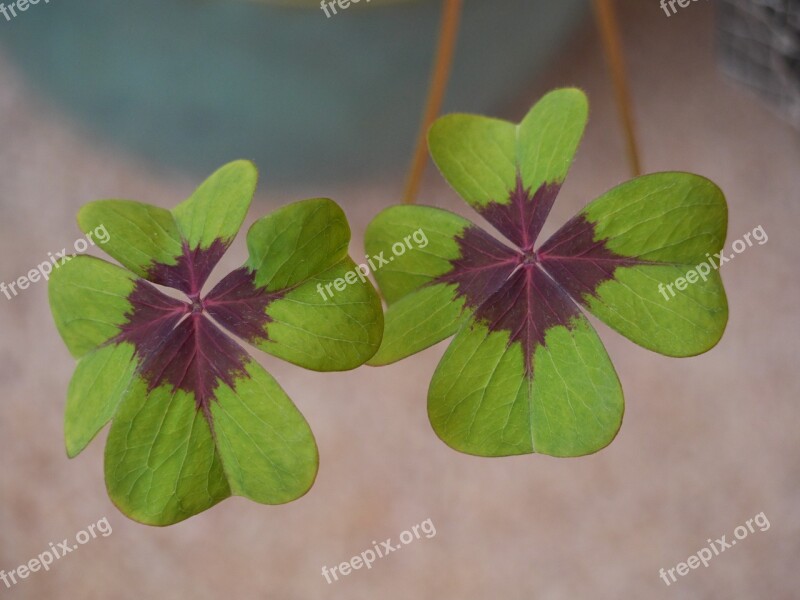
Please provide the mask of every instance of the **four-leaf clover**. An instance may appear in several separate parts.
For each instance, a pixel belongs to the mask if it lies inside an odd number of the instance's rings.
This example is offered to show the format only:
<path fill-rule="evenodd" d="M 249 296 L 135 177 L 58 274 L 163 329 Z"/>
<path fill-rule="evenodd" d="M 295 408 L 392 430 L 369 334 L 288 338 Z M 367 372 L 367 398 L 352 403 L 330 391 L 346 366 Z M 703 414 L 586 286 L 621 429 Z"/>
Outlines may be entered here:
<path fill-rule="evenodd" d="M 388 253 L 392 245 L 422 226 L 430 242 L 426 248 L 400 256 L 375 275 L 388 306 L 382 347 L 369 364 L 386 365 L 422 350 L 455 334 L 430 383 L 427 413 L 439 438 L 458 451 L 483 456 L 515 455 L 535 452 L 558 456 L 577 456 L 594 452 L 611 443 L 621 425 L 624 404 L 621 386 L 611 361 L 582 308 L 639 345 L 669 356 L 691 356 L 707 351 L 719 341 L 727 321 L 727 301 L 717 271 L 668 300 L 659 291 L 659 284 L 672 282 L 722 248 L 727 230 L 727 206 L 722 192 L 710 181 L 697 175 L 674 172 L 650 174 L 621 184 L 586 206 L 541 246 L 536 241 L 566 176 L 586 124 L 589 104 L 580 89 L 562 89 L 549 93 L 534 106 L 520 124 L 471 115 L 451 115 L 440 118 L 429 131 L 429 148 L 440 172 L 461 197 L 507 239 L 506 244 L 464 218 L 442 209 L 420 206 L 394 206 L 380 213 L 367 228 L 366 243 L 369 254 Z"/>
<path fill-rule="evenodd" d="M 722 248 L 727 230 L 727 207 L 721 190 L 707 179 L 688 173 L 655 173 L 623 183 L 586 206 L 543 244 L 536 241 L 565 179 L 587 122 L 588 104 L 582 91 L 562 88 L 547 95 L 534 106 L 519 125 L 469 114 L 441 117 L 428 133 L 431 155 L 448 183 L 505 238 L 505 242 L 446 209 L 397 205 L 379 213 L 366 230 L 367 253 L 380 257 L 422 228 L 428 243 L 414 251 L 396 255 L 375 274 L 388 306 L 385 317 L 375 289 L 361 278 L 327 299 L 317 292 L 357 269 L 348 252 L 350 232 L 344 212 L 330 199 L 311 199 L 288 205 L 257 221 L 247 233 L 248 261 L 204 294 L 206 280 L 239 231 L 255 191 L 258 171 L 243 160 L 224 166 L 172 211 L 128 200 L 101 200 L 82 207 L 77 220 L 85 233 L 104 226 L 110 235 L 103 248 L 124 267 L 87 256 L 73 257 L 52 274 L 48 293 L 57 328 L 78 365 L 68 388 L 65 433 L 68 456 L 78 455 L 107 423 L 112 421 L 105 452 L 105 476 L 110 499 L 128 516 L 146 524 L 167 525 L 186 519 L 235 494 L 272 505 L 301 497 L 313 484 L 318 466 L 317 448 L 309 425 L 279 385 L 231 336 L 299 366 L 322 372 L 393 363 L 455 335 L 436 370 L 428 394 L 428 413 L 435 432 L 452 448 L 475 455 L 500 456 L 538 452 L 555 456 L 577 456 L 595 452 L 612 441 L 621 425 L 624 403 L 618 375 L 584 310 L 641 346 L 669 356 L 691 356 L 707 351 L 720 340 L 727 321 L 727 301 L 716 270 L 671 298 L 659 292 L 665 283 L 672 282 Z M 159 286 L 183 292 L 185 300 L 165 293 Z"/>
<path fill-rule="evenodd" d="M 344 212 L 330 199 L 311 199 L 288 205 L 257 221 L 247 233 L 248 261 L 203 295 L 203 285 L 241 227 L 256 188 L 257 171 L 251 163 L 239 160 L 220 169 L 172 211 L 132 201 L 107 200 L 90 203 L 81 209 L 77 220 L 85 233 L 104 225 L 110 236 L 103 249 L 126 268 L 87 256 L 75 257 L 53 273 L 49 289 L 51 307 L 59 332 L 78 364 L 69 386 L 65 420 L 66 447 L 70 458 L 80 453 L 108 421 L 112 421 L 105 452 L 105 477 L 109 496 L 124 514 L 145 524 L 166 525 L 186 519 L 235 494 L 266 504 L 284 503 L 302 496 L 313 484 L 318 466 L 317 448 L 309 425 L 279 385 L 229 334 L 296 365 L 319 371 L 349 370 L 363 364 L 379 348 L 384 319 L 379 298 L 369 282 L 356 282 L 325 301 L 315 290 L 356 268 L 347 251 L 351 233 Z M 185 301 L 164 293 L 157 285 L 183 291 Z"/>

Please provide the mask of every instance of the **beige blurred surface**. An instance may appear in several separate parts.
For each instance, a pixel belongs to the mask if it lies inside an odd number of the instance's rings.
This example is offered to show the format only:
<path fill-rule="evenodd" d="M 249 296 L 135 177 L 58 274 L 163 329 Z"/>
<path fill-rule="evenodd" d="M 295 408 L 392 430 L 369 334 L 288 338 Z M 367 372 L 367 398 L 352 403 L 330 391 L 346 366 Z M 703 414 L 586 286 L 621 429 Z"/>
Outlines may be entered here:
<path fill-rule="evenodd" d="M 3 396 L 0 423 L 0 569 L 10 570 L 105 516 L 114 533 L 91 542 L 7 591 L 0 582 L 0 595 L 11 598 L 218 599 L 396 599 L 755 598 L 798 598 L 800 541 L 799 382 L 797 359 L 799 314 L 800 137 L 746 92 L 724 80 L 716 71 L 712 51 L 710 3 L 695 3 L 668 19 L 653 2 L 624 1 L 623 24 L 646 170 L 693 170 L 718 182 L 730 204 L 729 243 L 762 224 L 769 243 L 749 249 L 723 268 L 731 316 L 724 339 L 712 352 L 694 359 L 674 360 L 641 349 L 602 326 L 598 326 L 627 393 L 625 421 L 616 442 L 595 456 L 567 460 L 536 456 L 485 460 L 456 453 L 437 440 L 427 421 L 425 390 L 445 346 L 441 345 L 391 367 L 338 374 L 314 374 L 258 354 L 307 417 L 320 445 L 321 464 L 317 483 L 307 496 L 287 506 L 265 507 L 237 498 L 176 526 L 160 530 L 131 523 L 112 506 L 104 490 L 102 460 L 105 432 L 78 459 L 66 460 L 62 439 L 62 410 L 73 363 L 51 323 L 44 284 L 37 284 L 11 302 L 0 296 L 0 387 Z M 120 195 L 169 207 L 190 193 L 197 180 L 160 172 L 87 135 L 30 91 L 7 59 L 0 55 L 0 280 L 11 281 L 79 237 L 73 214 L 90 199 Z M 586 137 L 545 232 L 551 231 L 591 199 L 628 176 L 611 93 L 593 29 L 587 26 L 524 97 L 497 109 L 516 120 L 533 100 L 552 86 L 575 84 L 587 89 L 593 107 Z M 335 189 L 271 190 L 267 174 L 249 217 L 251 221 L 285 202 L 311 195 L 330 194 L 346 208 L 355 234 L 351 253 L 361 253 L 361 233 L 373 214 L 398 199 L 400 181 Z M 329 586 L 321 575 L 323 565 L 332 566 L 430 517 L 437 532 Z M 762 511 L 771 524 L 667 588 L 658 571 L 676 564 Z M 431 171 L 421 201 L 470 214 Z M 242 262 L 245 248 L 239 239 L 215 275 Z"/>

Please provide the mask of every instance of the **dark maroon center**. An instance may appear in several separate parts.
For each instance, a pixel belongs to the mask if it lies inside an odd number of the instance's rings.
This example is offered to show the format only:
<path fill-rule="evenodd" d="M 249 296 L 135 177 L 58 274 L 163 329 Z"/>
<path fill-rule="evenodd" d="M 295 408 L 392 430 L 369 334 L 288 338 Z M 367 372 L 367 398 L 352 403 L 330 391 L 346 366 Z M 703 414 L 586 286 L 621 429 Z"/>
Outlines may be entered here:
<path fill-rule="evenodd" d="M 523 265 L 527 266 L 531 266 L 538 262 L 538 258 L 537 253 L 532 251 L 526 252 L 521 252 L 521 261 Z"/>
<path fill-rule="evenodd" d="M 182 390 L 193 394 L 197 407 L 211 423 L 210 405 L 220 382 L 234 388 L 236 379 L 247 376 L 245 368 L 250 356 L 235 341 L 220 329 L 219 325 L 249 342 L 267 338 L 265 327 L 270 320 L 266 312 L 267 305 L 285 292 L 269 293 L 255 286 L 253 273 L 244 267 L 229 274 L 202 299 L 200 294 L 202 287 L 226 246 L 220 242 L 205 250 L 184 248 L 184 254 L 175 266 L 156 265 L 148 276 L 149 280 L 182 290 L 188 295 L 188 301 L 182 301 L 166 295 L 149 282 L 138 279 L 128 299 L 132 308 L 126 315 L 127 321 L 121 328 L 121 332 L 110 343 L 129 342 L 133 344 L 139 361 L 137 373 L 147 381 L 149 392 L 167 383 L 173 391 Z"/>
<path fill-rule="evenodd" d="M 578 305 L 586 294 L 593 295 L 601 283 L 612 278 L 616 268 L 646 262 L 618 255 L 608 249 L 604 240 L 595 241 L 595 226 L 580 214 L 572 219 L 536 251 L 535 243 L 560 189 L 559 184 L 544 184 L 534 193 L 525 189 L 519 176 L 515 189 L 511 190 L 508 203 L 490 202 L 479 210 L 480 214 L 517 247 L 512 249 L 475 225 L 467 227 L 456 240 L 460 248 L 460 256 L 452 262 L 452 269 L 431 283 L 455 283 L 458 295 L 464 297 L 466 306 L 474 311 L 474 318 L 486 325 L 490 331 L 509 331 L 509 344 L 521 342 L 528 374 L 532 373 L 532 358 L 536 347 L 544 344 L 547 330 L 560 324 L 571 329 L 581 313 Z"/>

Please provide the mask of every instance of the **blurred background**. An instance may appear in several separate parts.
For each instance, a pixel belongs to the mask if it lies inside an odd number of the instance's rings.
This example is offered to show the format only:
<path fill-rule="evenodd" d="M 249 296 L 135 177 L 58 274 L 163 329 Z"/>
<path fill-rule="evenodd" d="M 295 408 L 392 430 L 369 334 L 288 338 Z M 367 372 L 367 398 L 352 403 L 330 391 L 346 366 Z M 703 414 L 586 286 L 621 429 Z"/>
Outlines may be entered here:
<path fill-rule="evenodd" d="M 166 530 L 137 525 L 120 514 L 107 498 L 103 480 L 104 433 L 71 462 L 64 453 L 62 421 L 67 384 L 75 367 L 50 318 L 45 284 L 39 282 L 11 301 L 0 295 L 0 569 L 10 570 L 106 516 L 114 533 L 95 540 L 0 594 L 12 598 L 216 599 L 529 598 L 797 598 L 800 545 L 800 384 L 796 364 L 800 327 L 797 228 L 800 223 L 800 49 L 798 3 L 765 0 L 694 2 L 672 13 L 654 0 L 618 0 L 617 11 L 643 171 L 688 170 L 710 177 L 726 192 L 730 209 L 728 244 L 761 224 L 770 239 L 722 267 L 731 310 L 727 332 L 718 347 L 698 358 L 673 360 L 637 347 L 595 321 L 627 393 L 625 421 L 615 443 L 594 456 L 560 460 L 539 455 L 488 460 L 457 454 L 437 439 L 426 418 L 426 388 L 446 343 L 393 366 L 334 374 L 311 373 L 253 351 L 309 419 L 321 452 L 320 476 L 309 494 L 287 506 L 269 507 L 236 498 Z M 254 158 L 263 175 L 247 224 L 285 203 L 311 196 L 330 196 L 346 209 L 353 231 L 351 255 L 363 253 L 363 229 L 380 209 L 400 201 L 428 88 L 441 12 L 440 1 L 359 3 L 327 19 L 316 3 L 304 8 L 228 0 L 76 0 L 34 5 L 10 21 L 0 17 L 0 281 L 10 282 L 81 236 L 73 218 L 81 204 L 98 198 L 125 197 L 168 207 L 178 204 L 214 168 L 234 158 Z M 591 115 L 584 142 L 544 231 L 546 236 L 590 200 L 631 176 L 623 127 L 592 6 L 585 0 L 466 0 L 444 110 L 478 112 L 518 120 L 536 99 L 554 86 L 578 85 L 590 95 Z M 438 532 L 330 585 L 320 572 L 429 518 Z M 667 588 L 658 569 L 670 568 L 762 511 L 772 524 Z M 476 218 L 429 166 L 418 200 Z M 239 238 L 212 278 L 242 264 L 247 251 Z"/>

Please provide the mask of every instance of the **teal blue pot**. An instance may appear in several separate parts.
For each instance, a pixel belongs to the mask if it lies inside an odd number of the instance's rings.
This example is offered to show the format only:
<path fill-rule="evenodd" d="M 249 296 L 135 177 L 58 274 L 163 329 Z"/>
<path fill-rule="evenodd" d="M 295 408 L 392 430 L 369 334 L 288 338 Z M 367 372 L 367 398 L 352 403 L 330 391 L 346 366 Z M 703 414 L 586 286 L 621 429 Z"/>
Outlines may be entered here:
<path fill-rule="evenodd" d="M 320 9 L 295 9 L 233 1 L 152 0 L 69 0 L 35 4 L 10 22 L 0 19 L 0 41 L 32 85 L 58 107 L 116 144 L 168 166 L 205 173 L 234 157 L 254 158 L 271 180 L 323 182 L 398 173 L 407 166 L 425 97 L 441 9 L 440 2 L 417 2 L 370 8 L 364 1 L 328 19 Z M 447 110 L 486 112 L 504 105 L 529 82 L 585 12 L 586 0 L 466 0 L 456 63 L 447 101 Z"/>

